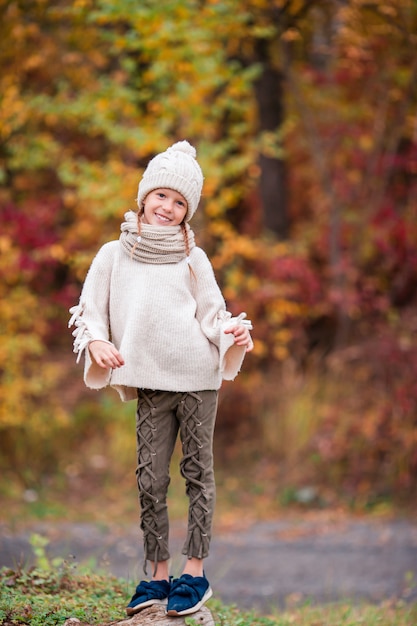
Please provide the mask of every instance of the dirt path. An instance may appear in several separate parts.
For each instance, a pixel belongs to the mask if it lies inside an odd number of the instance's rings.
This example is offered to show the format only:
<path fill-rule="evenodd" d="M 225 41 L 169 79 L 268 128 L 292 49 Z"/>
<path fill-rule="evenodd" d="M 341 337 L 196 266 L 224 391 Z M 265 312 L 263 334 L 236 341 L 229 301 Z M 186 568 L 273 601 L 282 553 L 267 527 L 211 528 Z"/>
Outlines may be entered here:
<path fill-rule="evenodd" d="M 217 529 L 214 534 L 211 555 L 206 562 L 206 571 L 216 595 L 226 603 L 267 612 L 272 608 L 305 601 L 326 602 L 341 599 L 365 599 L 377 602 L 392 598 L 417 599 L 417 522 L 408 520 L 367 520 L 347 519 L 332 521 L 299 517 L 249 523 L 242 520 L 228 529 Z M 7 525 L 0 525 L 0 566 L 15 566 L 18 562 L 29 564 L 34 561 L 29 537 L 35 532 L 49 538 L 47 554 L 52 557 L 57 556 L 128 579 L 133 587 L 142 575 L 142 553 L 140 536 L 136 528 L 105 528 L 92 524 L 38 524 L 14 534 Z M 172 524 L 171 535 L 174 575 L 179 574 L 182 561 L 180 554 L 184 533 L 182 524 Z"/>

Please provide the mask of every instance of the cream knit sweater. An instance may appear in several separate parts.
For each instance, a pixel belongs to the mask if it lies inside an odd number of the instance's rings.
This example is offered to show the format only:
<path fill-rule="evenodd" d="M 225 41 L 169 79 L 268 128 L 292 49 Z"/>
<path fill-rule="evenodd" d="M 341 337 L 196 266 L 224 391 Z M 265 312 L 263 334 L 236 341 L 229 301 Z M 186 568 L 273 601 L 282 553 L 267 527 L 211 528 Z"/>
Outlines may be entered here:
<path fill-rule="evenodd" d="M 78 353 L 77 363 L 85 351 L 84 381 L 89 388 L 98 389 L 110 385 L 116 389 L 123 401 L 136 399 L 138 388 L 185 392 L 219 389 L 222 379 L 231 380 L 239 373 L 246 348 L 235 346 L 233 334 L 224 334 L 225 328 L 239 321 L 251 327 L 244 314 L 235 319 L 226 311 L 224 299 L 217 284 L 211 264 L 203 250 L 197 247 L 192 248 L 189 259 L 184 258 L 177 263 L 157 264 L 140 262 L 126 252 L 119 241 L 111 241 L 102 247 L 93 261 L 86 278 L 78 305 L 70 309 L 72 316 L 69 325 L 74 325 L 74 352 Z M 91 340 L 102 340 L 112 342 L 122 355 L 125 365 L 113 370 L 102 369 L 93 362 L 87 347 Z M 188 261 L 196 277 L 191 277 Z"/>

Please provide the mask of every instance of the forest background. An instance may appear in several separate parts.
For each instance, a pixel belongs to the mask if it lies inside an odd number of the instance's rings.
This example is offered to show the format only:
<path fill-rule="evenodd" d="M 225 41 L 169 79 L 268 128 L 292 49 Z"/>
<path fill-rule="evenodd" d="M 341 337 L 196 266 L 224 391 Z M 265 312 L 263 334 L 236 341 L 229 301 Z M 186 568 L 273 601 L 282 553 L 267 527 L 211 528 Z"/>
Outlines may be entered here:
<path fill-rule="evenodd" d="M 262 510 L 293 503 L 321 506 L 345 505 L 358 510 L 410 505 L 417 492 L 417 135 L 417 3 L 413 0 L 94 0 L 0 0 L 0 269 L 0 459 L 2 512 L 9 514 L 25 505 L 39 515 L 66 511 L 73 500 L 88 513 L 89 498 L 106 488 L 106 508 L 136 507 L 135 497 L 123 498 L 125 491 L 134 492 L 134 404 L 122 405 L 113 391 L 97 394 L 83 388 L 81 366 L 75 367 L 67 309 L 77 302 L 85 274 L 101 243 L 117 238 L 124 212 L 135 207 L 137 184 L 149 158 L 184 137 L 196 146 L 205 177 L 203 200 L 192 225 L 199 243 L 208 253 L 231 312 L 246 311 L 254 326 L 255 347 L 237 380 L 222 387 L 216 435 L 216 453 L 220 493 L 231 504 L 259 502 Z"/>

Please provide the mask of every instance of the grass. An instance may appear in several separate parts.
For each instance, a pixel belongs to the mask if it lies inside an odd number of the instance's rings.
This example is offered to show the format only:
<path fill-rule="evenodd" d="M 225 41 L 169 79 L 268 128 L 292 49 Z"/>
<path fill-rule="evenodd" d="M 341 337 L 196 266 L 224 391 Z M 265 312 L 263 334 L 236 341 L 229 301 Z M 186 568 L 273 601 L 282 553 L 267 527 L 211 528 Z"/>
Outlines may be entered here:
<path fill-rule="evenodd" d="M 36 566 L 29 569 L 19 568 L 14 570 L 3 568 L 0 572 L 0 626 L 60 626 L 69 618 L 76 618 L 84 625 L 103 626 L 125 618 L 125 605 L 130 595 L 127 581 L 107 575 L 98 575 L 88 571 L 77 571 L 75 565 L 61 560 L 49 560 L 45 552 L 46 542 L 36 535 L 32 539 L 32 546 L 37 562 Z M 402 599 L 391 600 L 379 605 L 357 604 L 346 602 L 321 606 L 306 605 L 282 610 L 277 609 L 267 616 L 240 610 L 235 606 L 226 606 L 212 598 L 207 604 L 213 615 L 216 626 L 394 626 L 412 626 L 417 624 L 417 603 L 407 603 Z M 195 626 L 196 621 L 191 615 L 184 620 L 188 626 Z M 295 603 L 296 598 L 289 601 Z"/>
<path fill-rule="evenodd" d="M 25 571 L 21 569 L 16 571 L 4 569 L 0 571 L 0 625 L 5 626 L 60 626 L 70 617 L 78 618 L 82 624 L 102 625 L 125 618 L 124 610 L 129 594 L 126 582 L 112 577 L 72 571 L 70 566 L 64 563 L 59 566 L 51 566 L 47 569 L 35 568 Z M 217 626 L 352 626 L 356 625 L 375 626 L 411 626 L 417 623 L 417 604 L 407 604 L 403 601 L 390 601 L 378 606 L 364 604 L 356 605 L 347 602 L 322 606 L 304 606 L 280 611 L 268 616 L 242 611 L 235 606 L 226 606 L 213 599 L 207 602 Z M 186 622 L 190 626 L 197 622 L 190 616 Z"/>
<path fill-rule="evenodd" d="M 52 626 L 63 624 L 68 617 L 75 617 L 85 623 L 98 624 L 120 618 L 122 606 L 127 594 L 126 584 L 115 579 L 97 576 L 90 573 L 73 575 L 65 564 L 59 569 L 43 570 L 36 567 L 27 571 L 21 570 L 16 571 L 4 569 L 0 572 L 0 625 L 13 626 L 23 624 L 33 626 Z"/>

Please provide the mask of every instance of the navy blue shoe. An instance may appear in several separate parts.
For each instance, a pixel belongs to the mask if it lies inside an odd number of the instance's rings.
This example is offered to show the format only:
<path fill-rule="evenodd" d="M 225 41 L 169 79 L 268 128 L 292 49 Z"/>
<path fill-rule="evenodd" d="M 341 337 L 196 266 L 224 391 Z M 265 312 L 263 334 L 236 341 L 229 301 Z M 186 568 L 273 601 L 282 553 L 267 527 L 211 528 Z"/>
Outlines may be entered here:
<path fill-rule="evenodd" d="M 184 574 L 179 578 L 174 580 L 171 584 L 171 588 L 168 599 L 166 614 L 170 616 L 179 616 L 191 614 L 197 612 L 212 595 L 212 591 L 208 581 L 205 577 L 194 577 L 188 574 Z"/>
<path fill-rule="evenodd" d="M 141 581 L 136 588 L 135 594 L 132 596 L 131 600 L 126 609 L 127 615 L 131 616 L 148 606 L 156 604 L 161 605 L 166 605 L 168 596 L 170 592 L 171 584 L 165 580 L 157 581 L 153 580 L 149 582 L 145 581 Z"/>

